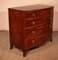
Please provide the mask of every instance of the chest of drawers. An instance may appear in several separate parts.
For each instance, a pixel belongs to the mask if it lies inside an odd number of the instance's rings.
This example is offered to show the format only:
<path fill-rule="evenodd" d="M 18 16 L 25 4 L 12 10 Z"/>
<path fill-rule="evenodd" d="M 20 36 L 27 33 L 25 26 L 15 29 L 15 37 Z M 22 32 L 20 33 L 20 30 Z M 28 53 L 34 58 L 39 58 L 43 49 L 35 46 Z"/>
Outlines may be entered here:
<path fill-rule="evenodd" d="M 26 54 L 28 50 L 33 48 L 38 47 L 44 44 L 49 40 L 52 41 L 52 32 L 53 28 L 52 30 L 53 26 L 53 13 L 54 7 L 53 6 L 41 5 L 29 5 L 31 6 L 17 7 L 10 8 L 8 9 L 9 17 L 9 25 L 10 39 L 10 47 L 12 50 L 13 46 L 13 45 L 17 48 L 22 50 L 23 52 L 23 56 L 26 56 Z"/>

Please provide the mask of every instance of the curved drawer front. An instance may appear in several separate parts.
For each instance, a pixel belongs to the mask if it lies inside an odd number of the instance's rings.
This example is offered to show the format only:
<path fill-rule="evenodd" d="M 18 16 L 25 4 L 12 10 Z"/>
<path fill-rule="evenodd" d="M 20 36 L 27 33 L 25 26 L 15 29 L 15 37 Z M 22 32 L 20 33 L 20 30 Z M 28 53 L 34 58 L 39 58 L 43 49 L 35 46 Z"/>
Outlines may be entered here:
<path fill-rule="evenodd" d="M 48 17 L 44 18 L 45 17 L 41 18 L 30 20 L 25 20 L 24 23 L 24 27 L 30 27 L 35 26 L 39 26 L 43 24 L 49 24 L 50 20 L 49 21 Z"/>
<path fill-rule="evenodd" d="M 25 41 L 25 49 L 29 49 L 40 46 L 44 44 L 48 39 L 47 37 L 43 35 L 43 36 L 37 38 L 33 37 L 32 39 L 32 37 L 26 40 Z"/>
<path fill-rule="evenodd" d="M 53 11 L 53 9 L 51 8 L 47 8 L 45 9 L 39 10 L 29 11 L 25 12 L 25 18 L 28 19 L 26 18 L 37 17 L 41 17 L 46 16 L 44 17 L 52 15 Z"/>
<path fill-rule="evenodd" d="M 24 37 L 28 37 L 29 35 L 32 36 L 33 35 L 34 36 L 38 36 L 45 33 L 50 33 L 48 32 L 52 29 L 49 28 L 51 28 L 50 24 L 44 23 L 46 24 L 41 24 L 41 25 L 30 28 L 25 29 L 24 32 Z"/>

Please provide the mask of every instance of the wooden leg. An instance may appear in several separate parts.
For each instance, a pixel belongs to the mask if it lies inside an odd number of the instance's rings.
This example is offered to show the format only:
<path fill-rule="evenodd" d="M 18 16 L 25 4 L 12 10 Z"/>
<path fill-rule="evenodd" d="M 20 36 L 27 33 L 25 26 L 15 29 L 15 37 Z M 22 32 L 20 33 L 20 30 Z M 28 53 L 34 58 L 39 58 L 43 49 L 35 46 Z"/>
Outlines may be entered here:
<path fill-rule="evenodd" d="M 49 41 L 53 42 L 52 41 L 52 34 L 50 34 L 49 37 Z"/>
<path fill-rule="evenodd" d="M 14 48 L 13 47 L 13 44 L 10 44 L 10 49 Z"/>
<path fill-rule="evenodd" d="M 10 49 L 14 48 L 13 47 L 13 43 L 11 39 L 10 41 Z"/>
<path fill-rule="evenodd" d="M 52 38 L 50 38 L 51 43 L 52 42 Z"/>
<path fill-rule="evenodd" d="M 52 43 L 52 38 L 50 37 L 49 36 L 49 41 L 51 41 Z"/>
<path fill-rule="evenodd" d="M 27 53 L 27 51 L 25 49 L 23 52 L 23 56 L 25 57 Z"/>

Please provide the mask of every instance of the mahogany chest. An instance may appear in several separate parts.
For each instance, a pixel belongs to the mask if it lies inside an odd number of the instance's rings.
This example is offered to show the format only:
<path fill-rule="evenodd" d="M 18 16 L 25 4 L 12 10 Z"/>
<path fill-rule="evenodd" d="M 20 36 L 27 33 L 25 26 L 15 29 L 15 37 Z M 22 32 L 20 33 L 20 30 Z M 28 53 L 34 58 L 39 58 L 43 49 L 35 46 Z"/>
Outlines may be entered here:
<path fill-rule="evenodd" d="M 8 8 L 9 18 L 9 26 L 10 40 L 10 47 L 12 50 L 13 46 L 13 45 L 17 48 L 22 50 L 23 52 L 23 56 L 27 56 L 26 55 L 28 51 L 28 50 L 33 48 L 38 47 L 44 44 L 49 40 L 52 41 L 52 37 L 53 25 L 53 16 L 54 6 L 44 5 L 32 5 L 28 6 L 18 7 Z"/>

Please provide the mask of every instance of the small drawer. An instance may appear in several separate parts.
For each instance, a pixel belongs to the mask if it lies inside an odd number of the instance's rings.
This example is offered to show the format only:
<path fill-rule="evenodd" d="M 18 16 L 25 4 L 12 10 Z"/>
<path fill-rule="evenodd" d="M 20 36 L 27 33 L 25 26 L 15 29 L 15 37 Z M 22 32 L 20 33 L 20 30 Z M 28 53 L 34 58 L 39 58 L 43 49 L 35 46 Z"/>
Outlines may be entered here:
<path fill-rule="evenodd" d="M 25 39 L 29 39 L 30 37 L 34 38 L 33 37 L 37 38 L 35 37 L 40 37 L 40 35 L 42 35 L 46 33 L 48 33 L 49 28 L 48 24 L 47 26 L 45 25 L 44 27 L 44 25 L 40 27 L 39 26 L 31 29 L 26 29 L 24 32 L 24 37 Z"/>
<path fill-rule="evenodd" d="M 42 18 L 38 18 L 40 19 L 35 20 L 37 19 L 33 20 L 25 20 L 24 23 L 24 27 L 28 27 L 37 26 L 41 26 L 41 25 L 49 23 L 49 20 L 45 18 L 44 19 Z"/>
<path fill-rule="evenodd" d="M 53 11 L 53 8 L 46 8 L 48 9 L 37 10 L 33 11 L 29 11 L 25 12 L 25 18 L 29 18 L 36 17 L 46 17 L 50 15 L 52 15 Z"/>
<path fill-rule="evenodd" d="M 27 40 L 25 40 L 25 48 L 28 49 L 29 49 L 40 46 L 44 44 L 45 44 L 45 42 L 49 39 L 46 37 L 43 37 L 39 38 L 32 38 L 34 39 L 30 38 Z"/>
<path fill-rule="evenodd" d="M 38 18 L 43 17 L 43 16 L 45 13 L 44 9 L 43 11 L 41 10 L 36 10 L 34 11 L 30 11 L 25 13 L 25 18 L 29 18 L 38 17 Z"/>

